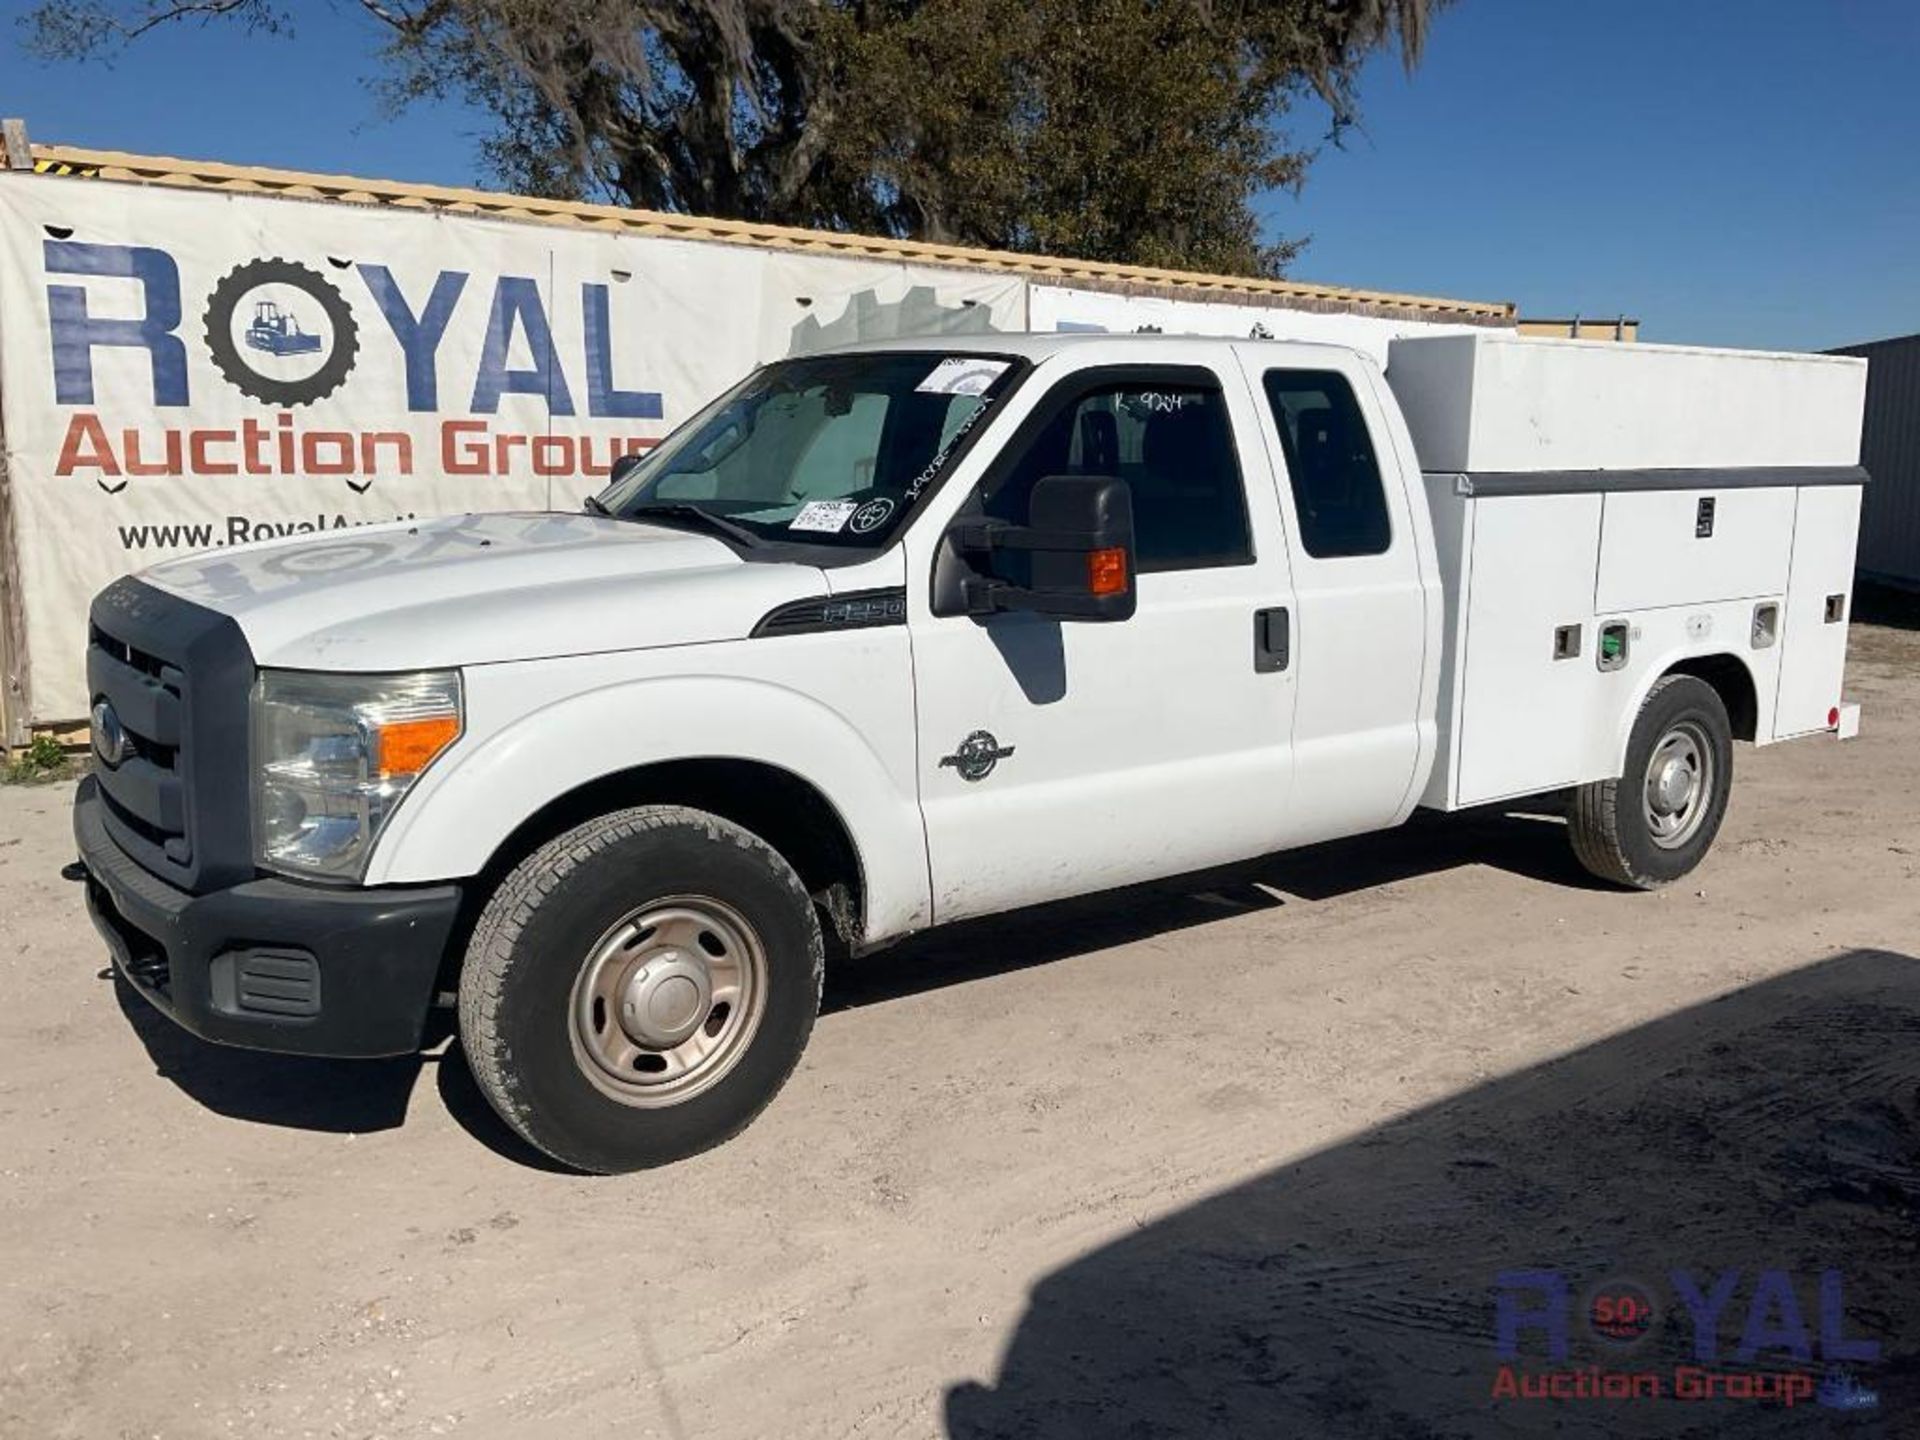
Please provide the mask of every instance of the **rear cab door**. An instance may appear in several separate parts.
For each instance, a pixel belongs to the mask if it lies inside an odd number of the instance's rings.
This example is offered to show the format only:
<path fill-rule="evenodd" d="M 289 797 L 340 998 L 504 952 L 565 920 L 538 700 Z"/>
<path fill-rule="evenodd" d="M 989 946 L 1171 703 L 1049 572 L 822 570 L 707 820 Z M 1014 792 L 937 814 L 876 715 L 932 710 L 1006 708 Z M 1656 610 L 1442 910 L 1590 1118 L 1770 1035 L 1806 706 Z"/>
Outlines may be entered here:
<path fill-rule="evenodd" d="M 1379 369 L 1356 352 L 1328 346 L 1241 342 L 1234 349 L 1253 395 L 1283 523 L 1295 599 L 1294 640 L 1297 697 L 1292 726 L 1295 774 L 1287 844 L 1297 844 L 1388 827 L 1406 818 L 1422 786 L 1434 752 L 1441 598 L 1429 516 L 1412 443 Z"/>

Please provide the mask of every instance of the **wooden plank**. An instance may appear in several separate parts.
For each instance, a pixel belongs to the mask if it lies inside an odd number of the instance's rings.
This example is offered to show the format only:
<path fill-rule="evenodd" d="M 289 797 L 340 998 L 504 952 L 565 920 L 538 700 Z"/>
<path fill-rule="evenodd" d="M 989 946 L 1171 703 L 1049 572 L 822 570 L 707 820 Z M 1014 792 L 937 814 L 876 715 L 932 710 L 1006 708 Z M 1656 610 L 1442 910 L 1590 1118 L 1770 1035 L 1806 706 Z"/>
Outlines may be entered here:
<path fill-rule="evenodd" d="M 0 119 L 0 143 L 3 143 L 6 167 L 15 170 L 31 170 L 33 166 L 33 154 L 24 120 L 17 118 Z"/>
<path fill-rule="evenodd" d="M 30 726 L 29 737 L 51 736 L 67 752 L 83 752 L 91 749 L 90 723 L 86 721 L 68 721 Z"/>
<path fill-rule="evenodd" d="M 0 747 L 25 744 L 31 693 L 22 596 L 20 592 L 18 559 L 4 431 L 0 428 Z"/>
<path fill-rule="evenodd" d="M 1248 301 L 1308 302 L 1333 308 L 1495 324 L 1510 323 L 1516 311 L 1512 303 L 1451 299 L 1278 279 L 1217 275 L 1155 267 L 1085 261 L 928 242 L 817 231 L 781 225 L 681 215 L 584 202 L 551 200 L 464 188 L 291 171 L 43 144 L 32 148 L 39 173 L 317 200 L 480 214 L 529 223 L 580 225 L 762 248 L 847 254 L 1059 279 L 1100 288 L 1122 285 L 1157 286 L 1162 293 Z"/>

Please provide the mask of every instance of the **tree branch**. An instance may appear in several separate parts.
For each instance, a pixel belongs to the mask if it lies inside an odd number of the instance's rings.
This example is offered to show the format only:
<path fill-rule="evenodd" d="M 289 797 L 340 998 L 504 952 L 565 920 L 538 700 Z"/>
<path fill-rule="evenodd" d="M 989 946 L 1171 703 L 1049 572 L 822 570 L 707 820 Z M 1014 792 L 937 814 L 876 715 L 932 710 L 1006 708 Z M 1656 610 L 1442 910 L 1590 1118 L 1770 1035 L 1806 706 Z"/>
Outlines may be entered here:
<path fill-rule="evenodd" d="M 166 24 L 195 15 L 211 18 L 232 13 L 257 4 L 257 0 L 184 0 L 153 13 L 137 24 L 127 25 L 101 11 L 101 20 L 125 42 L 130 42 L 150 31 Z"/>

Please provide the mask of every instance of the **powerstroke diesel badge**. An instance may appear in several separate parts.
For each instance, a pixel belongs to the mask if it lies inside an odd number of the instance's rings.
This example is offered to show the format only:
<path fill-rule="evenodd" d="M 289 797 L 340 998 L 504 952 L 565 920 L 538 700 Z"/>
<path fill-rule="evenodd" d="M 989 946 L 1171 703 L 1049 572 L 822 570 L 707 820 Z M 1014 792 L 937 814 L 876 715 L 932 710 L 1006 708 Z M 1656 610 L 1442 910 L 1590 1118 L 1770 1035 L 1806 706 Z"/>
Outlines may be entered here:
<path fill-rule="evenodd" d="M 941 758 L 939 766 L 956 768 L 963 781 L 974 782 L 982 780 L 992 773 L 999 760 L 1010 757 L 1015 753 L 1015 746 L 1000 746 L 992 732 L 977 730 L 967 736 L 954 753 Z"/>

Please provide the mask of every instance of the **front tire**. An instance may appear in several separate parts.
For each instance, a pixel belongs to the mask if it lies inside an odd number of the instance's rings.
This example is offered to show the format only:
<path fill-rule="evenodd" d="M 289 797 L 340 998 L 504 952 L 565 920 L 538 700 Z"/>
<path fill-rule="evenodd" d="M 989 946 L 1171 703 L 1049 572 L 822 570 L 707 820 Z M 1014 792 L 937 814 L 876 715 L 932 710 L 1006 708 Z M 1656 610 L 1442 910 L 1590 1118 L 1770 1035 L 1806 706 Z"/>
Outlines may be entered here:
<path fill-rule="evenodd" d="M 773 1098 L 798 1063 L 817 1013 L 825 958 L 815 909 L 791 865 L 760 838 L 717 816 L 680 807 L 650 806 L 620 811 L 588 822 L 548 842 L 515 869 L 492 896 L 475 927 L 459 985 L 459 1033 L 477 1082 L 501 1118 L 532 1145 L 565 1164 L 589 1172 L 616 1173 L 669 1163 L 714 1146 L 742 1130 Z"/>
<path fill-rule="evenodd" d="M 1569 831 L 1576 857 L 1589 872 L 1609 882 L 1640 889 L 1654 889 L 1687 875 L 1703 860 L 1724 819 L 1733 773 L 1731 726 L 1724 703 L 1713 687 L 1693 676 L 1671 675 L 1658 680 L 1644 701 L 1630 737 L 1623 777 L 1577 787 L 1569 813 Z"/>

